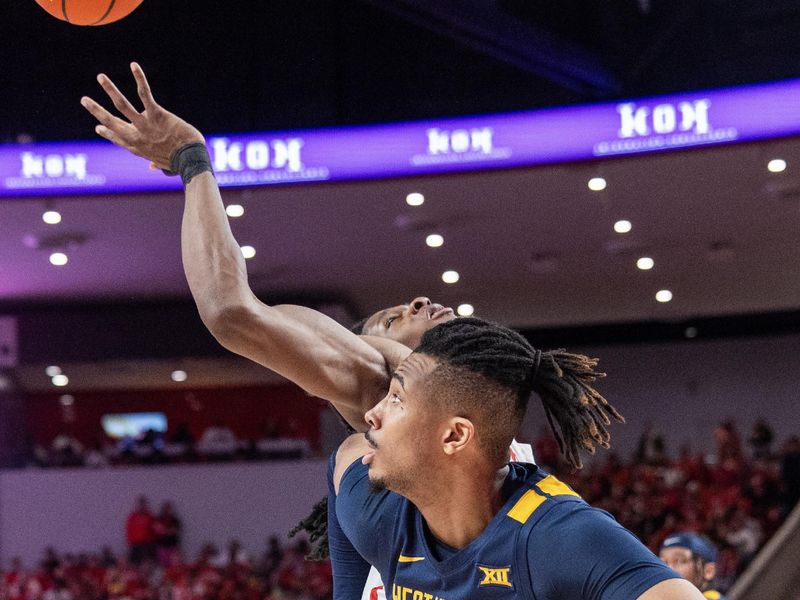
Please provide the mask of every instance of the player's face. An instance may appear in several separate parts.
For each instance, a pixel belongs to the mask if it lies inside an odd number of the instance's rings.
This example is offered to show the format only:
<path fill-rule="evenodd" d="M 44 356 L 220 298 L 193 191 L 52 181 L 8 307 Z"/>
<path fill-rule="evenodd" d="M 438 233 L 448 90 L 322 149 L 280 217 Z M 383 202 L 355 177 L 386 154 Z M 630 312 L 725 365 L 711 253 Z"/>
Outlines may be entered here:
<path fill-rule="evenodd" d="M 393 376 L 387 396 L 364 416 L 370 425 L 366 438 L 374 450 L 363 458 L 369 466 L 370 481 L 378 488 L 387 488 L 400 493 L 407 493 L 426 485 L 426 479 L 435 476 L 436 457 L 441 454 L 437 449 L 437 414 L 426 397 L 425 380 L 437 365 L 432 357 L 420 354 L 411 354 L 398 368 Z"/>
<path fill-rule="evenodd" d="M 428 297 L 417 297 L 407 304 L 398 305 L 379 311 L 371 316 L 366 322 L 363 330 L 364 334 L 390 338 L 395 340 L 413 349 L 419 345 L 423 334 L 435 326 L 455 318 L 452 308 L 444 307 L 440 304 L 432 303 Z"/>
<path fill-rule="evenodd" d="M 700 589 L 704 582 L 703 568 L 702 561 L 694 555 L 690 549 L 676 546 L 662 549 L 659 556 L 662 561 L 682 577 Z"/>

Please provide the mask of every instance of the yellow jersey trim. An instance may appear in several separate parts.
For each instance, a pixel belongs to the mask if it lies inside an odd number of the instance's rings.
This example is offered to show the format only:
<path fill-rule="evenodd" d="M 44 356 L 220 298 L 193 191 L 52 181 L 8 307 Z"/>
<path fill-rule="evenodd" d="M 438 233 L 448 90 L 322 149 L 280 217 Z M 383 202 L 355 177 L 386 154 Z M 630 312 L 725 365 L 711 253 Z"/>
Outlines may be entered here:
<path fill-rule="evenodd" d="M 544 492 L 552 496 L 567 495 L 578 497 L 581 497 L 576 493 L 570 487 L 551 475 L 549 475 L 535 485 L 538 488 Z"/>
<path fill-rule="evenodd" d="M 398 559 L 399 564 L 400 563 L 411 563 L 425 560 L 425 557 L 413 557 L 405 556 L 401 554 Z"/>
<path fill-rule="evenodd" d="M 546 501 L 548 496 L 563 496 L 567 495 L 580 498 L 579 494 L 573 491 L 570 487 L 551 475 L 549 475 L 536 484 L 533 489 L 526 491 L 522 496 L 508 512 L 507 516 L 519 522 L 524 524 L 539 507 Z"/>
<path fill-rule="evenodd" d="M 528 490 L 523 495 L 515 504 L 507 514 L 511 518 L 519 522 L 524 524 L 533 513 L 547 498 L 541 495 L 534 490 Z"/>
<path fill-rule="evenodd" d="M 718 600 L 722 597 L 721 596 L 720 592 L 712 590 L 710 590 L 703 593 L 703 596 L 711 600 Z"/>

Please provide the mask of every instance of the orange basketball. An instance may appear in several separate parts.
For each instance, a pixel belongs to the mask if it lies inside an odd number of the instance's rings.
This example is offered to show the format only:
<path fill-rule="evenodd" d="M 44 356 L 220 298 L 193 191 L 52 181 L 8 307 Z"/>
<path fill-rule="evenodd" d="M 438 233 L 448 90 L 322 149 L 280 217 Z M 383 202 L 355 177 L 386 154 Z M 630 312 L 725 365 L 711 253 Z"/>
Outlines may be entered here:
<path fill-rule="evenodd" d="M 92 26 L 105 25 L 119 20 L 127 16 L 140 5 L 143 0 L 35 0 L 38 4 L 54 17 L 75 25 Z"/>

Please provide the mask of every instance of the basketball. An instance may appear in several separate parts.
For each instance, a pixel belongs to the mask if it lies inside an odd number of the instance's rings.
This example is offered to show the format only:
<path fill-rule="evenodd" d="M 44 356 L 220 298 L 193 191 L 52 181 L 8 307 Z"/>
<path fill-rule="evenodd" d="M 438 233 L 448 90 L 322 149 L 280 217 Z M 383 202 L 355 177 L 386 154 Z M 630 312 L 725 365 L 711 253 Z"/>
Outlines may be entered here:
<path fill-rule="evenodd" d="M 94 26 L 105 25 L 119 20 L 130 14 L 141 4 L 142 0 L 35 0 L 38 4 L 54 17 L 75 25 L 86 26 Z"/>

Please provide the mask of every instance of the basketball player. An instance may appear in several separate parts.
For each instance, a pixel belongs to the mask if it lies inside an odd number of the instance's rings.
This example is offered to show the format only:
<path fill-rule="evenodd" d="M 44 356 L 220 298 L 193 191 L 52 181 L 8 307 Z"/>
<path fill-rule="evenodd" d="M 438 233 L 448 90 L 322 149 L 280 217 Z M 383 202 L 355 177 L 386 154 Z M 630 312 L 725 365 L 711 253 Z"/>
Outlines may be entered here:
<path fill-rule="evenodd" d="M 158 105 L 153 98 L 144 73 L 138 65 L 132 63 L 131 67 L 145 111 L 139 112 L 105 75 L 98 75 L 98 81 L 127 121 L 114 116 L 88 97 L 81 98 L 81 103 L 99 122 L 95 132 L 116 144 L 151 161 L 152 167 L 180 174 L 185 185 L 186 199 L 182 229 L 182 253 L 186 276 L 203 322 L 223 346 L 281 374 L 312 395 L 328 400 L 356 431 L 365 431 L 366 425 L 363 416 L 385 393 L 391 373 L 419 342 L 424 332 L 440 323 L 454 319 L 453 311 L 423 297 L 377 312 L 364 322 L 359 332 L 366 335 L 360 338 L 319 312 L 300 306 L 268 306 L 260 302 L 249 288 L 244 260 L 232 234 L 201 134 L 197 129 Z M 349 579 L 347 586 L 337 585 L 337 598 L 354 599 L 360 595 L 368 567 L 353 551 L 350 555 L 348 573 L 358 575 Z M 511 459 L 533 462 L 531 446 L 514 443 L 511 448 Z M 339 547 L 345 553 L 350 542 L 345 540 Z M 379 581 L 368 585 L 368 591 L 379 586 Z"/>
<path fill-rule="evenodd" d="M 716 572 L 717 552 L 712 542 L 702 536 L 692 532 L 683 532 L 667 537 L 662 544 L 659 555 L 662 561 L 684 578 L 693 584 L 702 592 L 704 597 L 710 600 L 727 600 L 721 593 L 713 589 Z"/>
<path fill-rule="evenodd" d="M 567 486 L 534 465 L 507 462 L 507 447 L 520 425 L 530 394 L 535 391 L 542 401 L 549 420 L 557 426 L 562 451 L 573 465 L 579 465 L 578 448 L 592 451 L 597 444 L 607 446 L 610 436 L 605 426 L 616 413 L 592 386 L 598 374 L 594 370 L 597 361 L 562 351 L 540 352 L 514 331 L 469 317 L 445 323 L 425 333 L 420 345 L 395 371 L 386 397 L 365 416 L 371 427 L 366 434 L 350 436 L 338 450 L 334 475 L 337 511 L 342 528 L 361 554 L 378 569 L 394 600 L 449 598 L 648 600 L 702 600 L 701 592 L 670 569 L 605 512 L 588 506 Z"/>

